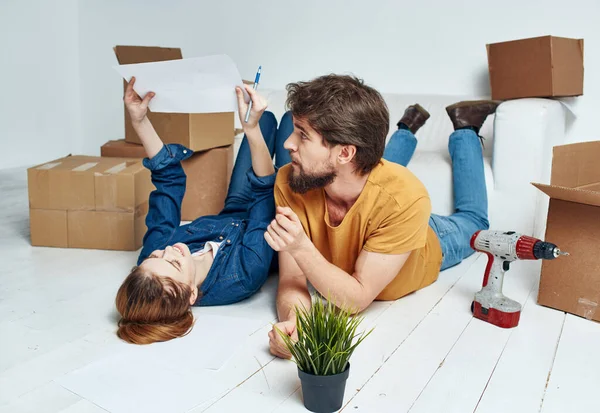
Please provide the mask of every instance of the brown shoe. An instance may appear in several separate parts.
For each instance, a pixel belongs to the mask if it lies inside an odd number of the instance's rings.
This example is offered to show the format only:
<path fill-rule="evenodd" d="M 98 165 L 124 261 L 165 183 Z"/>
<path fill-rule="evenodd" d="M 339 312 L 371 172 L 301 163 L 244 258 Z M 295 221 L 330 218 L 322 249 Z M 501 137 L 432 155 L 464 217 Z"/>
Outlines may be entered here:
<path fill-rule="evenodd" d="M 401 123 L 405 124 L 410 130 L 415 135 L 419 128 L 423 126 L 430 115 L 420 104 L 415 104 L 408 107 L 405 111 L 403 116 L 397 124 L 399 128 Z"/>
<path fill-rule="evenodd" d="M 451 120 L 455 130 L 460 128 L 471 127 L 475 128 L 477 134 L 488 116 L 496 111 L 497 106 L 502 102 L 489 100 L 482 100 L 480 101 L 462 101 L 446 107 L 446 110 Z"/>

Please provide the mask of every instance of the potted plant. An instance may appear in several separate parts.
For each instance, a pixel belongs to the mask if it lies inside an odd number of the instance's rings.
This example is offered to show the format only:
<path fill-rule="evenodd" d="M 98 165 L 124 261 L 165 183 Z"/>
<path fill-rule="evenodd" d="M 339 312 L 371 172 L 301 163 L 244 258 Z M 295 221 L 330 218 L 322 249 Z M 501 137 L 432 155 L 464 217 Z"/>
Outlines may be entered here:
<path fill-rule="evenodd" d="M 372 331 L 357 333 L 357 329 L 364 317 L 352 317 L 353 312 L 346 308 L 337 308 L 334 303 L 317 299 L 310 309 L 302 308 L 296 308 L 296 327 L 299 341 L 295 342 L 286 333 L 278 331 L 297 365 L 303 393 L 304 405 L 308 410 L 319 413 L 325 413 L 337 411 L 341 408 L 350 367 L 349 360 L 355 349 Z"/>

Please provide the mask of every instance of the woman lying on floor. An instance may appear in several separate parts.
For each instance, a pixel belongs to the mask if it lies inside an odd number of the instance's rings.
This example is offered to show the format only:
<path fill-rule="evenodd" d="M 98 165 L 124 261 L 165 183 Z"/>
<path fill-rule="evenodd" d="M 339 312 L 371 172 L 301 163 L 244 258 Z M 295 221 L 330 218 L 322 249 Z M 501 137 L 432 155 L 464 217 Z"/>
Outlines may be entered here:
<path fill-rule="evenodd" d="M 147 156 L 142 163 L 151 171 L 152 181 L 156 188 L 149 196 L 149 210 L 146 220 L 147 228 L 137 265 L 126 278 L 117 293 L 116 306 L 121 316 L 117 333 L 120 338 L 130 343 L 145 344 L 181 337 L 190 331 L 194 321 L 191 306 L 230 304 L 245 299 L 260 289 L 266 280 L 274 253 L 262 236 L 275 215 L 273 192 L 276 172 L 272 159 L 277 145 L 277 167 L 289 160 L 289 155 L 283 151 L 283 142 L 293 129 L 291 118 L 285 118 L 279 130 L 273 113 L 263 113 L 266 108 L 266 101 L 250 87 L 246 87 L 253 103 L 248 123 L 242 120 L 245 136 L 238 154 L 224 208 L 219 215 L 202 217 L 186 225 L 180 226 L 180 209 L 186 186 L 186 177 L 180 162 L 190 157 L 193 151 L 176 144 L 164 145 L 146 116 L 148 104 L 155 94 L 149 92 L 142 100 L 132 88 L 136 79 L 132 79 L 125 92 L 124 101 L 134 127 L 144 146 Z M 244 102 L 242 91 L 238 87 L 237 92 L 240 118 L 244 118 L 248 105 Z M 190 178 L 202 180 L 202 175 Z"/>

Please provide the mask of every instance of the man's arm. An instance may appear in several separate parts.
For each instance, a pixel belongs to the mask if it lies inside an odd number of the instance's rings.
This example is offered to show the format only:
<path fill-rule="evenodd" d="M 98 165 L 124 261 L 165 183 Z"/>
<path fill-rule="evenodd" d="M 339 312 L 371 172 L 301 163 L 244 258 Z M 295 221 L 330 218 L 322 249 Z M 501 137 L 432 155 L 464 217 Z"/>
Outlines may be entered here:
<path fill-rule="evenodd" d="M 403 254 L 383 254 L 370 252 L 363 250 L 356 261 L 354 273 L 350 274 L 328 262 L 312 243 L 309 239 L 306 245 L 290 253 L 303 273 L 319 293 L 339 307 L 347 308 L 357 313 L 362 311 L 370 305 L 381 292 L 398 274 L 410 255 L 410 251 Z"/>
<path fill-rule="evenodd" d="M 310 295 L 308 291 L 307 280 L 293 258 L 286 252 L 279 252 L 279 283 L 277 295 L 277 310 L 279 322 L 275 324 L 269 334 L 269 343 L 270 351 L 273 355 L 283 358 L 289 359 L 291 356 L 283 340 L 280 335 L 280 332 L 288 335 L 295 341 L 297 340 L 296 321 L 295 312 L 296 308 L 303 308 L 310 309 L 312 304 Z"/>
<path fill-rule="evenodd" d="M 355 264 L 354 273 L 350 274 L 327 261 L 305 234 L 297 216 L 290 208 L 277 207 L 276 219 L 271 223 L 264 237 L 274 250 L 287 252 L 293 259 L 301 272 L 322 295 L 340 307 L 344 306 L 358 312 L 364 310 L 394 278 L 398 274 L 412 251 L 396 254 L 387 254 L 370 252 L 364 249 L 359 256 Z"/>
<path fill-rule="evenodd" d="M 303 306 L 308 309 L 312 305 L 307 286 L 307 279 L 325 297 L 339 307 L 345 307 L 357 312 L 364 310 L 394 278 L 399 272 L 411 253 L 397 254 L 381 254 L 363 250 L 359 256 L 355 265 L 355 272 L 351 275 L 327 261 L 306 235 L 296 215 L 287 207 L 277 207 L 278 217 L 272 222 L 264 236 L 271 247 L 279 252 L 280 263 L 279 286 L 277 297 L 278 322 L 269 333 L 271 353 L 282 358 L 290 358 L 290 354 L 279 334 L 281 332 L 297 340 L 295 317 L 295 308 Z"/>
<path fill-rule="evenodd" d="M 311 306 L 311 298 L 308 290 L 306 277 L 292 256 L 286 252 L 279 252 L 279 282 L 277 296 L 277 312 L 279 321 L 295 321 L 295 311 L 296 307 L 309 309 Z"/>

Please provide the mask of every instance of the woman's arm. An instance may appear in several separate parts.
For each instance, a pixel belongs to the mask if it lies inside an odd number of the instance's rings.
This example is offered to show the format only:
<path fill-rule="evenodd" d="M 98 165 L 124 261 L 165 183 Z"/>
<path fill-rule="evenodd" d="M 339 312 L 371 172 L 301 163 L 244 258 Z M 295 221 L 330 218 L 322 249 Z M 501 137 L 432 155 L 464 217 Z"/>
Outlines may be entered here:
<path fill-rule="evenodd" d="M 163 146 L 163 143 L 153 127 L 150 121 L 147 117 L 148 104 L 155 95 L 154 92 L 147 93 L 143 99 L 134 91 L 133 87 L 135 83 L 135 77 L 132 77 L 126 89 L 124 96 L 124 102 L 130 116 L 133 128 L 139 137 L 144 147 L 148 158 L 152 159 L 155 155 L 159 153 Z"/>
<path fill-rule="evenodd" d="M 186 177 L 180 162 L 192 155 L 192 151 L 180 145 L 171 144 L 165 146 L 153 127 L 147 116 L 148 104 L 155 94 L 150 91 L 142 100 L 133 88 L 136 79 L 133 76 L 126 89 L 123 100 L 131 118 L 132 125 L 143 145 L 148 158 L 143 160 L 144 166 L 150 170 L 152 182 L 156 189 L 149 195 L 149 209 L 146 218 L 147 230 L 143 240 L 143 247 L 138 260 L 139 265 L 154 249 L 162 249 L 180 223 L 180 209 L 186 186 Z"/>
<path fill-rule="evenodd" d="M 249 105 L 244 101 L 242 91 L 239 87 L 236 90 L 238 101 L 239 115 L 250 149 L 252 161 L 252 168 L 256 177 L 263 177 L 273 175 L 275 171 L 272 158 L 261 131 L 258 122 L 263 113 L 267 107 L 266 100 L 260 95 L 249 85 L 244 85 L 252 101 L 252 107 L 250 116 L 247 124 L 244 119 Z"/>

